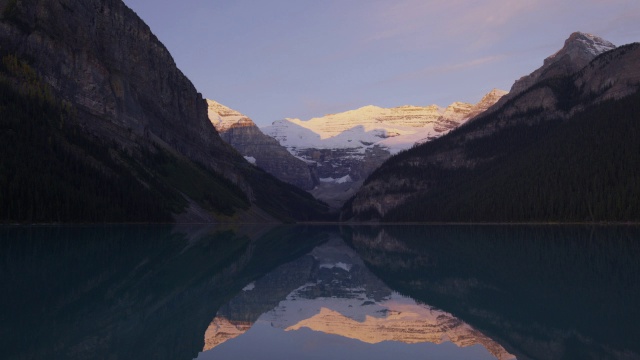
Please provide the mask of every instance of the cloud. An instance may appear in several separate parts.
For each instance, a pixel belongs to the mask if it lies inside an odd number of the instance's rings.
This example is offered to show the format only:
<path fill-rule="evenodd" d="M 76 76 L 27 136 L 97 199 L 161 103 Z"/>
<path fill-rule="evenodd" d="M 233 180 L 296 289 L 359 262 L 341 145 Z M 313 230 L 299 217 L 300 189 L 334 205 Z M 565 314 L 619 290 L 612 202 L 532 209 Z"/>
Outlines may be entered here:
<path fill-rule="evenodd" d="M 393 2 L 383 1 L 375 2 L 365 21 L 369 21 L 371 31 L 364 41 L 381 41 L 400 38 L 418 34 L 426 37 L 426 43 L 444 41 L 465 42 L 476 43 L 477 47 L 496 41 L 509 33 L 504 31 L 505 26 L 517 21 L 518 17 L 543 9 L 550 0 L 507 1 L 501 0 L 490 0 L 474 2 L 459 0 L 438 0 L 434 1 L 414 0 L 397 0 Z"/>
<path fill-rule="evenodd" d="M 416 71 L 404 73 L 381 82 L 381 84 L 386 84 L 427 79 L 435 75 L 441 75 L 454 72 L 458 72 L 491 64 L 505 59 L 507 55 L 502 54 L 498 55 L 488 56 L 457 63 L 432 66 L 429 66 Z"/>

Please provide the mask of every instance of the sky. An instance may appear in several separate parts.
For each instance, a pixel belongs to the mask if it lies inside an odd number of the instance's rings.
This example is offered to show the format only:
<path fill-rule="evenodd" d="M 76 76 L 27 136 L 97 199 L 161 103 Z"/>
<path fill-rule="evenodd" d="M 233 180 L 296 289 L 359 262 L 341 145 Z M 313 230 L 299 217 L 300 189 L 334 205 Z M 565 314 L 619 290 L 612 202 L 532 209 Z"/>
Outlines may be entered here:
<path fill-rule="evenodd" d="M 299 118 L 303 120 L 371 105 L 390 107 L 406 105 L 424 106 L 434 104 L 446 106 L 455 101 L 475 103 L 493 88 L 509 90 L 514 81 L 541 66 L 545 58 L 559 50 L 572 32 L 580 31 L 598 35 L 618 46 L 640 41 L 640 1 L 633 0 L 183 0 L 124 0 L 146 23 L 171 53 L 177 65 L 205 98 L 213 99 L 248 116 L 261 127 L 284 118 Z"/>

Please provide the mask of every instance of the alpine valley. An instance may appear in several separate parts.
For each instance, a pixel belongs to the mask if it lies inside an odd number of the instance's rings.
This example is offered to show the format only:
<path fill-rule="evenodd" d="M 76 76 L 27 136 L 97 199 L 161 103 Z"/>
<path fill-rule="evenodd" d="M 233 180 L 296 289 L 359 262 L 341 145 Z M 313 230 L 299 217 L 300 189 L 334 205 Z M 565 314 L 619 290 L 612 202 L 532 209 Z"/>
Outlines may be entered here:
<path fill-rule="evenodd" d="M 252 162 L 278 178 L 308 191 L 334 208 L 338 208 L 359 189 L 366 177 L 391 156 L 417 145 L 440 137 L 483 112 L 505 95 L 505 91 L 495 89 L 485 95 L 476 105 L 456 101 L 444 109 L 436 105 L 424 106 L 403 106 L 392 108 L 383 108 L 375 106 L 366 106 L 358 109 L 304 121 L 299 119 L 286 119 L 275 121 L 272 125 L 259 129 L 252 120 L 238 112 L 209 99 L 209 116 L 222 138 Z"/>
<path fill-rule="evenodd" d="M 146 24 L 120 0 L 0 0 L 0 223 L 177 222 L 287 222 L 344 220 L 367 221 L 535 222 L 540 221 L 640 221 L 640 119 L 640 43 L 617 47 L 598 36 L 577 32 L 569 36 L 562 49 L 545 59 L 542 67 L 516 81 L 509 93 L 494 89 L 475 104 L 456 102 L 444 108 L 436 105 L 386 108 L 370 106 L 308 120 L 287 118 L 260 129 L 248 117 L 213 100 L 205 100 L 176 65 L 171 55 Z"/>

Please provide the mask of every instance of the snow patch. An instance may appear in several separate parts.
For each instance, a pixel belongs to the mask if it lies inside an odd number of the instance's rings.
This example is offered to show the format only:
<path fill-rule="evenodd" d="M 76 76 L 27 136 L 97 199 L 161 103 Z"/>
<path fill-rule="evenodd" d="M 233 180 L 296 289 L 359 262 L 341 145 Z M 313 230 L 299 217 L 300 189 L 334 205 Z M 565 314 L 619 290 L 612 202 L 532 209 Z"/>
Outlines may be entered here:
<path fill-rule="evenodd" d="M 342 262 L 338 262 L 334 264 L 322 264 L 318 267 L 321 268 L 325 268 L 329 269 L 338 268 L 342 269 L 348 272 L 349 272 L 353 265 L 351 264 L 347 264 Z"/>
<path fill-rule="evenodd" d="M 245 286 L 242 290 L 243 291 L 250 291 L 254 289 L 255 289 L 255 282 L 251 282 L 251 283 Z"/>
<path fill-rule="evenodd" d="M 352 177 L 351 179 L 350 175 L 346 175 L 346 176 L 336 179 L 330 177 L 328 178 L 319 178 L 320 182 L 329 183 L 333 183 L 340 184 L 348 182 L 353 182 Z"/>
<path fill-rule="evenodd" d="M 256 158 L 249 156 L 244 156 L 245 159 L 250 163 L 254 165 L 256 165 Z"/>

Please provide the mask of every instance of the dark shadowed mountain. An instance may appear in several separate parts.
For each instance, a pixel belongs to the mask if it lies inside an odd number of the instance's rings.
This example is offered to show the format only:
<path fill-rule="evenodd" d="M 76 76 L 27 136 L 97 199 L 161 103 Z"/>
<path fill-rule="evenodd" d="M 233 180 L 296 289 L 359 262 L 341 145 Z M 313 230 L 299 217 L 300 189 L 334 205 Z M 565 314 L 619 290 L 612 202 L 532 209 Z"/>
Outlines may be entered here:
<path fill-rule="evenodd" d="M 4 310 L 0 314 L 0 345 L 3 359 L 193 359 L 204 346 L 204 333 L 219 308 L 249 283 L 267 272 L 308 252 L 328 237 L 306 227 L 289 226 L 271 228 L 243 226 L 240 230 L 220 227 L 164 226 L 99 226 L 57 227 L 0 227 L 0 283 L 9 290 L 0 293 L 0 303 Z"/>
<path fill-rule="evenodd" d="M 443 137 L 395 156 L 370 176 L 361 190 L 344 207 L 343 218 L 376 219 L 393 221 L 639 221 L 640 214 L 640 164 L 637 160 L 640 152 L 640 44 L 635 43 L 613 49 L 608 42 L 592 35 L 574 33 L 567 41 L 563 49 L 547 59 L 542 67 L 516 83 L 512 91 L 484 113 Z"/>
<path fill-rule="evenodd" d="M 637 226 L 604 226 L 580 225 L 568 226 L 544 225 L 502 226 L 498 225 L 430 226 L 343 227 L 348 241 L 362 258 L 370 270 L 396 291 L 459 317 L 484 334 L 495 340 L 519 360 L 592 359 L 640 359 L 640 345 L 636 340 L 640 334 L 636 325 L 640 312 L 635 304 L 640 300 L 640 287 L 636 279 L 640 273 L 638 231 Z"/>
<path fill-rule="evenodd" d="M 322 217 L 326 207 L 301 190 L 286 184 L 252 165 L 221 139 L 207 117 L 207 104 L 191 83 L 176 66 L 170 54 L 141 19 L 120 0 L 0 0 L 0 86 L 1 96 L 0 138 L 5 148 L 0 156 L 0 222 L 186 221 L 241 220 L 264 221 L 303 220 Z"/>
<path fill-rule="evenodd" d="M 279 120 L 261 129 L 266 134 L 274 138 L 294 156 L 313 166 L 319 182 L 309 192 L 332 207 L 338 209 L 358 190 L 366 178 L 387 159 L 392 155 L 443 135 L 484 111 L 502 97 L 507 92 L 495 88 L 475 104 L 455 102 L 446 107 L 441 107 L 437 105 L 419 106 L 408 105 L 390 108 L 384 108 L 372 105 L 308 120 L 290 119 Z"/>
<path fill-rule="evenodd" d="M 212 100 L 207 100 L 209 118 L 223 140 L 230 144 L 250 162 L 285 182 L 292 184 L 304 190 L 312 190 L 319 182 L 315 164 L 308 163 L 301 159 L 294 156 L 284 147 L 271 137 L 264 134 L 250 118 L 238 112 Z"/>

